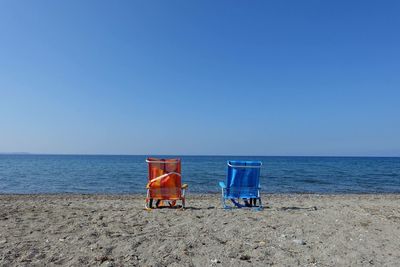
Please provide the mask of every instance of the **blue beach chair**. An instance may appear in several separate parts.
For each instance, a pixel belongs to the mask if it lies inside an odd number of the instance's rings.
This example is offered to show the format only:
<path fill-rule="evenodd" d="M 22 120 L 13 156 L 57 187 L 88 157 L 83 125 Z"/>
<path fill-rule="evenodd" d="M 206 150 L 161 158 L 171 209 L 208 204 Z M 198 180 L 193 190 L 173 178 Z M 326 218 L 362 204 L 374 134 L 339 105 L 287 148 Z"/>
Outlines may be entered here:
<path fill-rule="evenodd" d="M 225 209 L 231 208 L 235 206 L 239 208 L 246 207 L 256 207 L 259 209 L 263 209 L 260 194 L 260 169 L 263 162 L 257 161 L 227 161 L 228 168 L 227 179 L 227 185 L 223 182 L 218 182 L 222 190 L 222 204 Z M 225 202 L 230 199 L 234 206 L 230 206 Z M 243 204 L 239 203 L 243 200 Z M 256 204 L 258 199 L 258 205 Z"/>

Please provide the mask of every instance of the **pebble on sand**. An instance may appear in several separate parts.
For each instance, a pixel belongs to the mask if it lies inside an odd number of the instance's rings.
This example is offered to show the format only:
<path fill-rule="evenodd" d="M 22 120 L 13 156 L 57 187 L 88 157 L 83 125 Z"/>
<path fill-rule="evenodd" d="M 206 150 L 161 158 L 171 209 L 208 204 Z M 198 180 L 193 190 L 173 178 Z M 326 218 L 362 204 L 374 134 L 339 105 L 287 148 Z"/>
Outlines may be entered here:
<path fill-rule="evenodd" d="M 221 262 L 217 259 L 211 259 L 211 263 L 219 263 Z"/>
<path fill-rule="evenodd" d="M 240 255 L 240 260 L 250 260 L 251 257 L 248 255 L 242 255 L 241 257 Z"/>
<path fill-rule="evenodd" d="M 294 239 L 293 242 L 299 245 L 306 245 L 306 242 L 304 240 L 300 239 Z"/>
<path fill-rule="evenodd" d="M 102 263 L 101 266 L 108 267 L 113 267 L 114 266 L 113 262 L 107 261 L 106 261 Z"/>

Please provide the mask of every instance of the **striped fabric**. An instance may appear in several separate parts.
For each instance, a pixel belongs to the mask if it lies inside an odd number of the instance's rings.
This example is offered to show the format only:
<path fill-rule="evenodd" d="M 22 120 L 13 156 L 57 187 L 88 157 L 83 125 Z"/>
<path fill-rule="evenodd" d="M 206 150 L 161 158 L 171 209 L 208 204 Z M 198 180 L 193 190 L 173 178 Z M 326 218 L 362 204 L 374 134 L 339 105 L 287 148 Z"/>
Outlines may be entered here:
<path fill-rule="evenodd" d="M 148 178 L 149 180 L 147 186 L 149 190 L 149 196 L 151 199 L 172 200 L 177 200 L 181 199 L 181 163 L 180 159 L 167 159 L 147 158 L 148 168 Z"/>

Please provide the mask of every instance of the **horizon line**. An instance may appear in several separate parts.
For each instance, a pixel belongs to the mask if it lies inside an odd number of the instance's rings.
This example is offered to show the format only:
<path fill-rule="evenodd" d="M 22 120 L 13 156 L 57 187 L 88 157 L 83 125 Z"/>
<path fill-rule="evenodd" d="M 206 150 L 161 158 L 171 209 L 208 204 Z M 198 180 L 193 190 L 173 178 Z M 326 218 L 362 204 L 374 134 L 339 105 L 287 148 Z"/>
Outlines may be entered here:
<path fill-rule="evenodd" d="M 47 155 L 52 156 L 50 155 L 59 156 L 146 156 L 144 157 L 151 156 L 175 156 L 180 157 L 180 156 L 184 157 L 189 156 L 210 157 L 214 156 L 219 157 L 276 157 L 333 157 L 350 158 L 354 157 L 363 158 L 399 158 L 400 156 L 388 156 L 358 155 L 250 155 L 228 154 L 115 154 L 109 153 L 111 154 L 105 153 L 47 153 L 25 152 L 0 152 L 0 155 Z"/>

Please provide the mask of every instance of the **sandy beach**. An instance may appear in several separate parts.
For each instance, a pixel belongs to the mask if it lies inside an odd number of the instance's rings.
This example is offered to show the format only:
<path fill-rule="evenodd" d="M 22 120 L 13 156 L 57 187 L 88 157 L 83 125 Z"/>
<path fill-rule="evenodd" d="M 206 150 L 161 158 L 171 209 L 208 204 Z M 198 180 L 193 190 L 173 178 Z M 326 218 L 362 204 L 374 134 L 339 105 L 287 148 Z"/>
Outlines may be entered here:
<path fill-rule="evenodd" d="M 262 198 L 267 206 L 263 211 L 243 210 L 222 210 L 218 195 L 188 195 L 186 210 L 166 209 L 147 211 L 143 209 L 144 197 L 140 195 L 0 195 L 0 266 L 37 266 L 52 265 L 75 266 L 89 265 L 94 266 L 295 266 L 400 266 L 400 195 L 266 195 Z"/>

